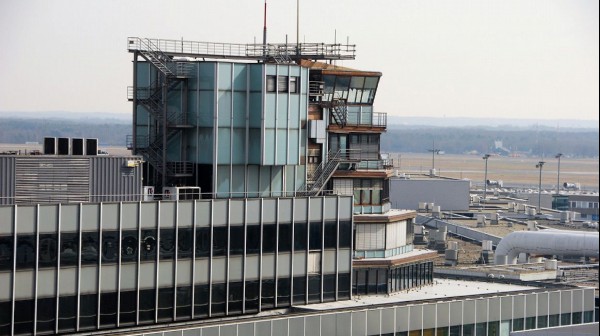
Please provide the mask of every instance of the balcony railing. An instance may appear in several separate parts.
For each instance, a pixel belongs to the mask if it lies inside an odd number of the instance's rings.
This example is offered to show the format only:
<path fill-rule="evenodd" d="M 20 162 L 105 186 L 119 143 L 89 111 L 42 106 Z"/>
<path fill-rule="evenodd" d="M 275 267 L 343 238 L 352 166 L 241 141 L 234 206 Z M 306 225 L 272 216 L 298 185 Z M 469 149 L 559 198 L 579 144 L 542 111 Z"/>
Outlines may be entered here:
<path fill-rule="evenodd" d="M 375 112 L 357 112 L 347 111 L 347 119 L 346 126 L 356 126 L 377 127 L 381 127 L 385 128 L 387 125 L 387 113 Z M 329 121 L 330 125 L 335 124 L 335 121 L 331 115 Z"/>

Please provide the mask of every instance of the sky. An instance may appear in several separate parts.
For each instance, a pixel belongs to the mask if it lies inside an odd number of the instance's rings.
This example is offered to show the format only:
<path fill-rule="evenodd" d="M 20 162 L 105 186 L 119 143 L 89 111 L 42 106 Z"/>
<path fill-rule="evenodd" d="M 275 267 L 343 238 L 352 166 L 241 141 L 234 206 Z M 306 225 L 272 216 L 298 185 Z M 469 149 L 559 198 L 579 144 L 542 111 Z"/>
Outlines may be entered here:
<path fill-rule="evenodd" d="M 403 0 L 268 0 L 267 13 L 267 40 L 274 43 L 297 42 L 351 43 L 356 45 L 357 57 L 352 61 L 337 61 L 338 65 L 383 73 L 375 101 L 375 111 L 397 116 L 500 118 L 515 119 L 570 119 L 599 121 L 599 6 L 597 0 L 536 1 L 510 0 L 455 0 L 451 1 Z M 55 111 L 131 114 L 132 106 L 127 100 L 127 86 L 132 85 L 132 54 L 127 52 L 127 36 L 209 42 L 250 43 L 262 41 L 264 0 L 164 0 L 0 0 L 0 111 L 37 112 L 43 116 Z"/>

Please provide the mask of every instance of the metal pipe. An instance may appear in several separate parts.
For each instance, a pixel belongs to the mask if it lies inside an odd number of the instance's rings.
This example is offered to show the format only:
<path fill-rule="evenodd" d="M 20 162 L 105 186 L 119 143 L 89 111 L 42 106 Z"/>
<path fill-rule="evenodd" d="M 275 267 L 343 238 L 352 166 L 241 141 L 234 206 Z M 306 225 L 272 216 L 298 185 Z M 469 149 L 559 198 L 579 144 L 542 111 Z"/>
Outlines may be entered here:
<path fill-rule="evenodd" d="M 526 253 L 542 255 L 575 256 L 584 256 L 597 258 L 599 254 L 599 232 L 593 232 L 573 231 L 559 230 L 544 230 L 540 231 L 515 231 L 502 238 L 495 251 L 495 256 L 496 264 L 515 264 L 519 253 Z"/>

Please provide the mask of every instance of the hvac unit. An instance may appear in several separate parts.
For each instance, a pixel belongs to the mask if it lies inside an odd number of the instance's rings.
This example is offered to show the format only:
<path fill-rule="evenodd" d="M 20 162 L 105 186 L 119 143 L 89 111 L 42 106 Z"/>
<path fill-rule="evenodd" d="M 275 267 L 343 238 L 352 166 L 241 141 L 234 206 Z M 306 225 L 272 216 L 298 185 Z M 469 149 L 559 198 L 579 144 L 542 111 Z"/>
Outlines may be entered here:
<path fill-rule="evenodd" d="M 55 155 L 57 152 L 56 145 L 57 139 L 54 137 L 46 137 L 44 138 L 43 149 L 43 154 L 48 155 Z"/>
<path fill-rule="evenodd" d="M 82 138 L 72 138 L 71 141 L 71 154 L 74 155 L 84 155 L 85 149 L 84 143 L 84 139 Z"/>
<path fill-rule="evenodd" d="M 98 147 L 98 139 L 85 139 L 85 155 L 97 155 Z"/>
<path fill-rule="evenodd" d="M 70 155 L 70 138 L 59 137 L 57 140 L 57 154 L 60 155 Z"/>
<path fill-rule="evenodd" d="M 163 190 L 162 200 L 188 200 L 199 199 L 201 198 L 200 194 L 201 190 L 200 187 L 164 187 Z"/>

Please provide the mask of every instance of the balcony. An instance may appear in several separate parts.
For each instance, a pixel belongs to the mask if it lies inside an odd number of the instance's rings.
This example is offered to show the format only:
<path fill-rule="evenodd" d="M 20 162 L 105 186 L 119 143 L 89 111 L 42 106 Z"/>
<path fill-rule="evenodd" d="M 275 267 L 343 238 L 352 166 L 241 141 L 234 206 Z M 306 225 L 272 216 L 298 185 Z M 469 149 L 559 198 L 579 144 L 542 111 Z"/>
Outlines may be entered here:
<path fill-rule="evenodd" d="M 346 126 L 366 127 L 370 127 L 387 128 L 387 113 L 375 112 L 355 112 L 349 111 L 345 113 L 347 113 Z M 335 120 L 333 120 L 333 116 L 330 115 L 329 125 L 331 126 L 335 125 Z"/>

